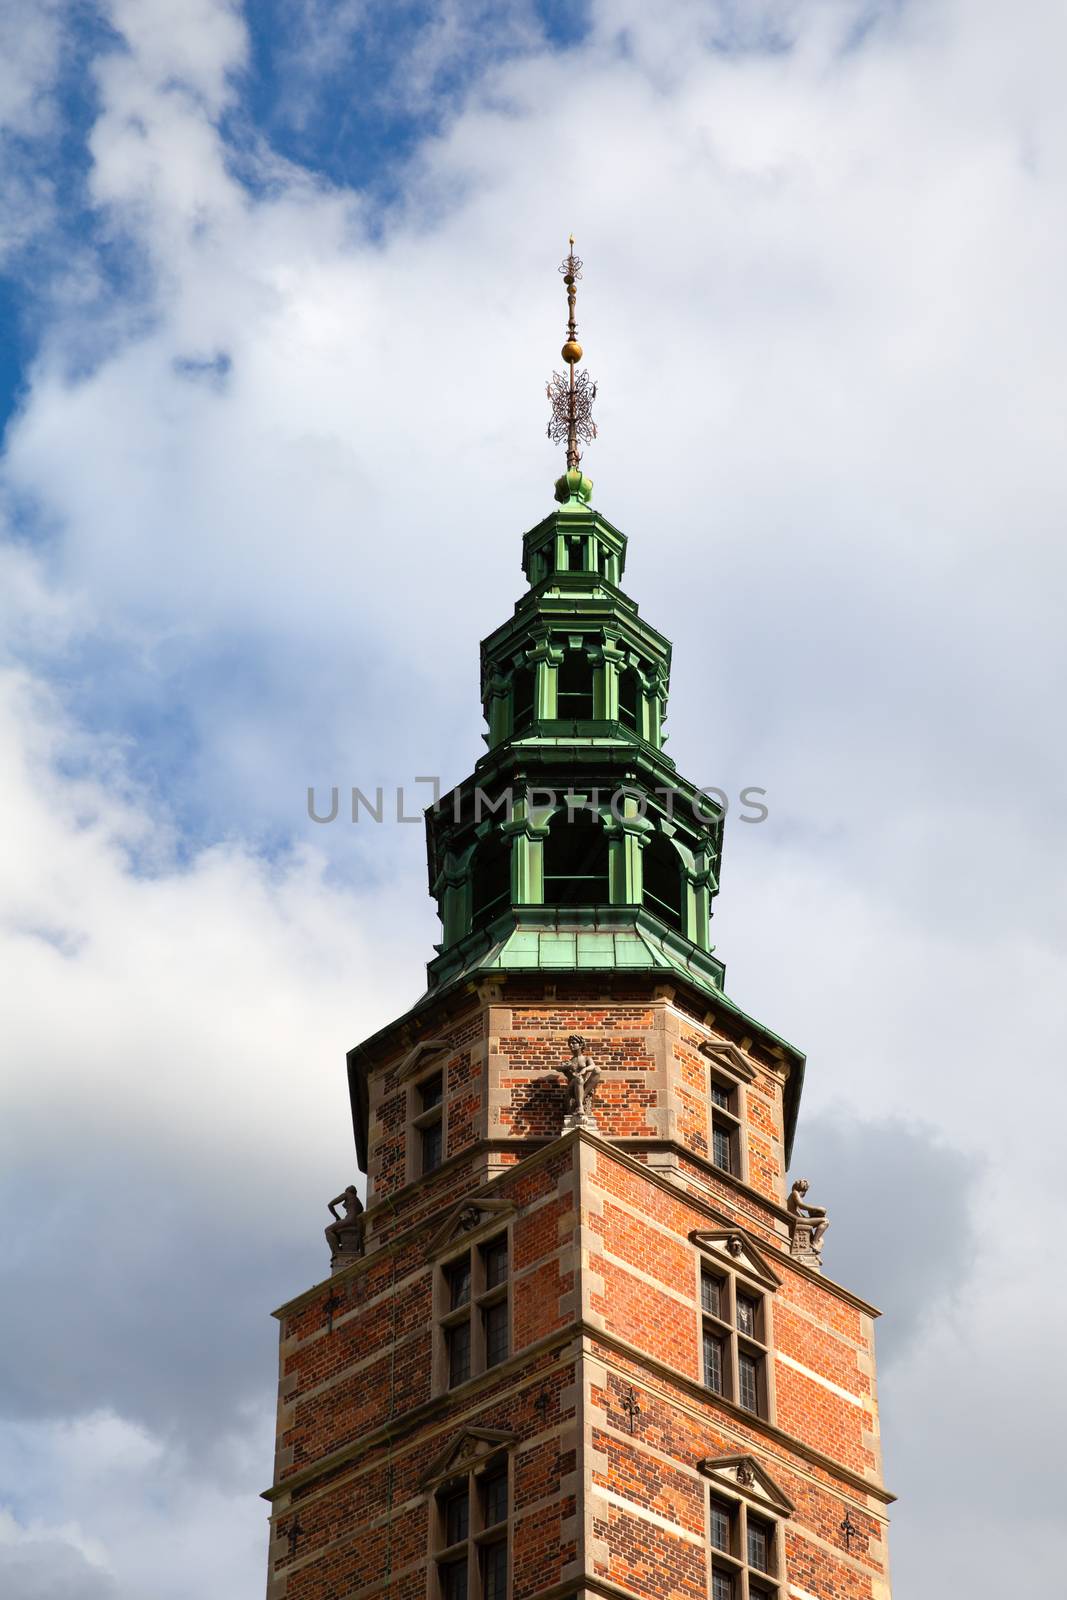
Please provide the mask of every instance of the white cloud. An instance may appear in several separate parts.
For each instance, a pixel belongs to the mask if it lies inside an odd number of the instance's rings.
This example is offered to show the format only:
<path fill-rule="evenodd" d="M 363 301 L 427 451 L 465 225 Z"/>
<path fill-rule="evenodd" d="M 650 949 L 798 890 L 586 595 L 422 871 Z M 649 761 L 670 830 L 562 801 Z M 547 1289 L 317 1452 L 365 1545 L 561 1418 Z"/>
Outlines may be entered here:
<path fill-rule="evenodd" d="M 154 0 L 147 5 L 134 0 L 109 0 L 110 21 L 126 45 L 137 75 L 149 92 L 168 94 L 177 86 L 189 90 L 199 97 L 207 111 L 217 113 L 232 96 L 230 78 L 247 60 L 247 35 L 241 7 L 232 0 Z"/>
<path fill-rule="evenodd" d="M 63 722 L 50 695 L 32 682 L 9 674 L 0 687 L 5 811 L 10 823 L 0 847 L 7 894 L 3 930 L 11 992 L 5 1035 L 23 1070 L 7 1087 L 11 1155 L 17 1154 L 29 1119 L 41 1117 L 40 1136 L 68 1153 L 90 1139 L 149 1132 L 161 1144 L 200 1148 L 237 1178 L 245 1158 L 258 1176 L 264 1138 L 280 1155 L 297 1129 L 306 1154 L 277 1174 L 274 1193 L 281 1205 L 333 1144 L 338 1160 L 345 1151 L 323 1125 L 322 1101 L 345 1104 L 340 1057 L 355 1033 L 390 1003 L 402 1010 L 419 992 L 418 968 L 395 966 L 395 937 L 372 932 L 359 895 L 328 887 L 323 861 L 307 848 L 272 867 L 235 845 L 219 845 L 181 862 L 170 817 L 125 780 L 121 749 L 93 742 Z M 49 1127 L 57 1103 L 66 1108 L 60 1129 Z M 57 990 L 64 996 L 61 1009 L 48 1002 Z"/>
<path fill-rule="evenodd" d="M 50 179 L 25 152 L 56 133 L 58 121 L 55 88 L 61 65 L 63 37 L 60 6 L 52 0 L 14 0 L 0 11 L 0 266 L 53 220 L 54 191 Z"/>
<path fill-rule="evenodd" d="M 257 1594 L 266 1553 L 266 1512 L 253 1489 L 259 1456 L 272 1447 L 268 1429 L 262 1426 L 232 1443 L 232 1454 L 224 1474 L 203 1465 L 191 1451 L 104 1410 L 71 1423 L 24 1424 L 10 1430 L 6 1448 L 23 1476 L 23 1491 L 48 1508 L 48 1516 L 25 1521 L 0 1508 L 0 1583 L 11 1600 L 113 1600 L 150 1595 L 169 1600 L 188 1593 L 190 1564 L 206 1559 L 218 1593 L 240 1598 Z"/>
<path fill-rule="evenodd" d="M 57 73 L 62 41 L 61 6 L 53 0 L 35 0 L 26 4 L 16 0 L 0 13 L 0 129 L 25 136 L 36 136 L 54 126 L 56 108 L 50 97 Z"/>

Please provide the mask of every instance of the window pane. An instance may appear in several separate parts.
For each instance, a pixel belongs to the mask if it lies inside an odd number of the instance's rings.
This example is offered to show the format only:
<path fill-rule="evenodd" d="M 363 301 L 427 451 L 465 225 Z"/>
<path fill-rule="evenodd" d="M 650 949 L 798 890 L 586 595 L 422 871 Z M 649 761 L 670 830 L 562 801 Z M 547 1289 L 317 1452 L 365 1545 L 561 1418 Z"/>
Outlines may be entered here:
<path fill-rule="evenodd" d="M 739 1404 L 749 1411 L 758 1412 L 758 1361 L 744 1352 L 739 1354 L 738 1365 L 739 1389 Z"/>
<path fill-rule="evenodd" d="M 619 719 L 629 727 L 636 728 L 638 720 L 637 712 L 640 690 L 637 674 L 633 668 L 627 668 L 620 674 L 618 699 Z M 600 562 L 600 569 L 603 574 L 605 568 L 605 552 L 601 551 Z"/>
<path fill-rule="evenodd" d="M 501 1541 L 483 1548 L 482 1556 L 483 1600 L 505 1600 L 507 1582 L 507 1542 Z"/>
<path fill-rule="evenodd" d="M 747 1549 L 747 1558 L 750 1566 L 763 1573 L 769 1573 L 771 1569 L 770 1561 L 772 1546 L 772 1530 L 765 1524 L 750 1516 L 748 1520 Z"/>
<path fill-rule="evenodd" d="M 730 1531 L 731 1517 L 730 1508 L 721 1502 L 711 1501 L 711 1543 L 714 1548 L 730 1553 Z"/>
<path fill-rule="evenodd" d="M 714 1105 L 728 1112 L 731 1108 L 731 1098 L 730 1091 L 719 1084 L 713 1081 L 711 1087 L 711 1098 Z"/>
<path fill-rule="evenodd" d="M 446 1334 L 449 1360 L 449 1385 L 455 1386 L 466 1381 L 470 1375 L 470 1329 L 469 1322 L 465 1321 L 447 1330 Z"/>
<path fill-rule="evenodd" d="M 442 1154 L 442 1126 L 439 1120 L 421 1130 L 422 1152 L 422 1172 L 427 1173 L 433 1171 L 441 1164 Z"/>
<path fill-rule="evenodd" d="M 440 1571 L 443 1600 L 467 1600 L 468 1590 L 468 1563 L 465 1557 L 441 1565 Z"/>
<path fill-rule="evenodd" d="M 419 1085 L 419 1093 L 421 1104 L 421 1109 L 425 1111 L 441 1104 L 443 1095 L 443 1079 L 442 1074 L 438 1074 Z"/>
<path fill-rule="evenodd" d="M 714 1571 L 712 1581 L 712 1592 L 713 1600 L 734 1600 L 735 1589 L 732 1575 L 721 1571 Z"/>
<path fill-rule="evenodd" d="M 754 1338 L 757 1336 L 757 1325 L 758 1303 L 755 1299 L 739 1293 L 737 1297 L 737 1327 L 740 1332 Z"/>
<path fill-rule="evenodd" d="M 523 731 L 533 721 L 535 684 L 534 671 L 531 667 L 521 667 L 512 674 L 512 727 L 514 734 Z"/>
<path fill-rule="evenodd" d="M 469 1532 L 469 1496 L 466 1488 L 447 1495 L 444 1506 L 445 1536 L 446 1547 L 450 1547 L 467 1539 Z"/>
<path fill-rule="evenodd" d="M 567 650 L 556 674 L 558 714 L 560 718 L 588 720 L 593 717 L 593 665 L 582 651 Z"/>
<path fill-rule="evenodd" d="M 447 1277 L 450 1309 L 454 1310 L 468 1303 L 470 1299 L 470 1257 L 464 1257 L 462 1261 L 455 1263 L 447 1269 Z"/>
<path fill-rule="evenodd" d="M 733 1169 L 731 1147 L 732 1143 L 730 1132 L 720 1127 L 713 1127 L 713 1142 L 712 1159 L 715 1166 L 730 1173 Z"/>
<path fill-rule="evenodd" d="M 488 1242 L 483 1248 L 483 1253 L 486 1288 L 490 1289 L 504 1282 L 508 1274 L 508 1249 L 506 1237 Z"/>
<path fill-rule="evenodd" d="M 503 1301 L 485 1309 L 483 1313 L 486 1351 L 486 1367 L 491 1367 L 506 1359 L 508 1354 L 508 1309 L 507 1302 Z"/>
<path fill-rule="evenodd" d="M 705 1385 L 719 1395 L 723 1393 L 723 1340 L 705 1329 L 703 1339 L 704 1377 Z"/>
<path fill-rule="evenodd" d="M 482 1480 L 484 1526 L 489 1529 L 506 1520 L 508 1505 L 508 1484 L 506 1467 L 495 1469 Z"/>
<path fill-rule="evenodd" d="M 701 1279 L 701 1291 L 702 1309 L 710 1315 L 722 1318 L 723 1285 L 720 1280 L 712 1274 L 704 1272 Z"/>

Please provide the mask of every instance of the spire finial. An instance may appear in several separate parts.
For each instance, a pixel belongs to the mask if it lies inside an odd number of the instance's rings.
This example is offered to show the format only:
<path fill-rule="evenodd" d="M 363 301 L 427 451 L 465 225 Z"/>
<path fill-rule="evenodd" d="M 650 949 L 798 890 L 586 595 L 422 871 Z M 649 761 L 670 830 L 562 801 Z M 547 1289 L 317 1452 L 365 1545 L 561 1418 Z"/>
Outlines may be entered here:
<path fill-rule="evenodd" d="M 592 487 L 579 472 L 581 457 L 578 447 L 579 441 L 589 444 L 598 432 L 592 418 L 592 405 L 598 389 L 586 372 L 575 374 L 575 366 L 582 359 L 583 351 L 578 339 L 575 315 L 577 284 L 582 275 L 582 261 L 574 253 L 574 235 L 569 235 L 569 251 L 559 268 L 566 287 L 568 308 L 567 337 L 560 354 L 568 369 L 567 377 L 553 372 L 546 391 L 552 407 L 546 435 L 555 443 L 566 441 L 567 472 L 557 485 L 557 498 L 565 500 L 576 494 L 587 500 Z M 583 495 L 576 486 L 580 483 L 588 486 Z M 574 473 L 573 485 L 567 482 Z"/>

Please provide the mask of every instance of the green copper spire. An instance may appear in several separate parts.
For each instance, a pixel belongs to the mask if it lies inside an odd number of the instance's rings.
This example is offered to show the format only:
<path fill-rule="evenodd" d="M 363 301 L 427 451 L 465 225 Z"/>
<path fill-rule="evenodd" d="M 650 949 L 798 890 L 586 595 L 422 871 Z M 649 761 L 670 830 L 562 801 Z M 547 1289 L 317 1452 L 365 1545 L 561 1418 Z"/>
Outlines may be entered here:
<path fill-rule="evenodd" d="M 567 338 L 561 351 L 568 375 L 554 374 L 547 387 L 552 410 L 548 436 L 566 447 L 566 470 L 555 485 L 556 508 L 524 535 L 522 561 L 529 586 L 510 617 L 481 643 L 481 680 L 487 747 L 472 775 L 427 813 L 429 883 L 441 913 L 442 938 L 428 972 L 434 992 L 477 975 L 539 969 L 663 969 L 720 998 L 723 972 L 710 943 L 711 902 L 717 890 L 723 816 L 720 807 L 681 776 L 664 750 L 672 645 L 642 618 L 622 587 L 627 537 L 591 505 L 592 483 L 581 471 L 579 447 L 597 434 L 591 411 L 596 385 L 575 369 L 583 353 L 577 338 L 576 285 L 582 271 L 572 241 L 561 268 L 568 298 Z"/>

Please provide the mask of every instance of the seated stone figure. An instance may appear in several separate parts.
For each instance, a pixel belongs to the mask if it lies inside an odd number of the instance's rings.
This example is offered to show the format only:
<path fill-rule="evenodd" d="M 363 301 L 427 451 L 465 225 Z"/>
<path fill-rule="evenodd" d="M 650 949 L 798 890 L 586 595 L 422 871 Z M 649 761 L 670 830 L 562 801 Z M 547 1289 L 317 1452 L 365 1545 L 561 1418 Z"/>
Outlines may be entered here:
<path fill-rule="evenodd" d="M 787 1209 L 790 1214 L 790 1246 L 792 1255 L 820 1257 L 823 1238 L 829 1226 L 826 1209 L 807 1203 L 806 1198 L 810 1185 L 807 1179 L 798 1179 L 794 1183 L 787 1201 Z"/>
<path fill-rule="evenodd" d="M 585 1054 L 585 1041 L 581 1036 L 573 1035 L 567 1040 L 572 1055 L 560 1070 L 566 1080 L 564 1095 L 564 1131 L 576 1126 L 594 1127 L 591 1105 L 602 1076 L 590 1057 Z"/>
<path fill-rule="evenodd" d="M 364 1208 L 354 1185 L 349 1185 L 343 1192 L 328 1203 L 328 1209 L 335 1220 L 325 1228 L 325 1236 L 331 1252 L 331 1264 L 340 1259 L 348 1260 L 362 1256 L 364 1245 Z M 344 1206 L 344 1215 L 339 1215 L 338 1206 Z"/>

